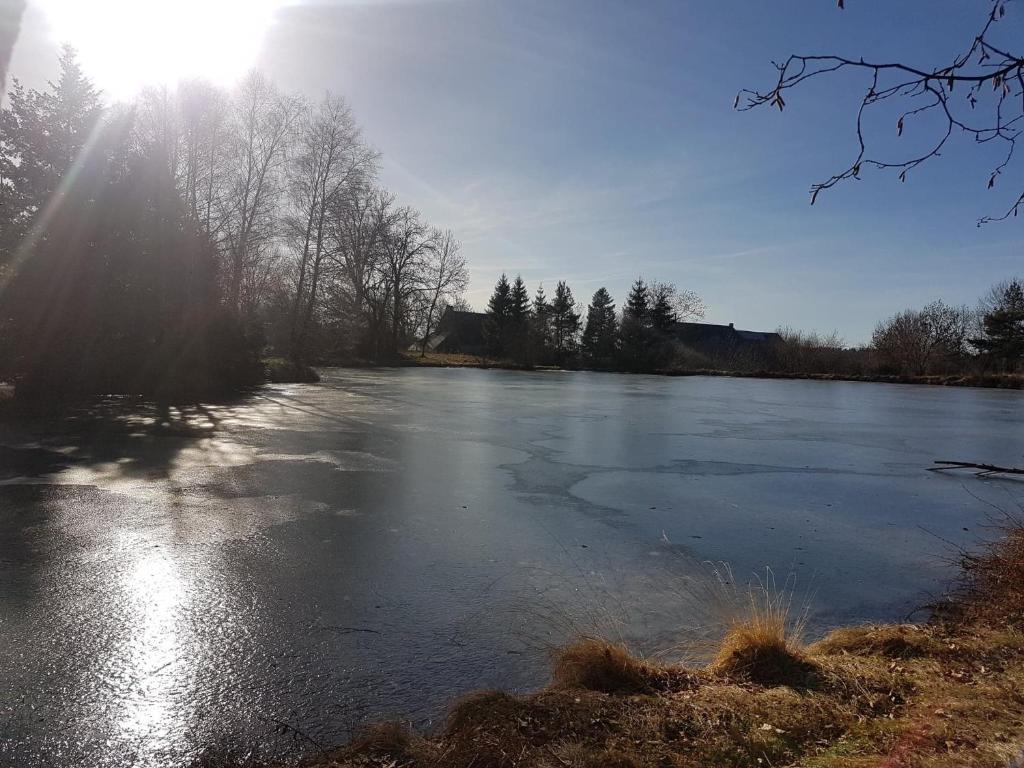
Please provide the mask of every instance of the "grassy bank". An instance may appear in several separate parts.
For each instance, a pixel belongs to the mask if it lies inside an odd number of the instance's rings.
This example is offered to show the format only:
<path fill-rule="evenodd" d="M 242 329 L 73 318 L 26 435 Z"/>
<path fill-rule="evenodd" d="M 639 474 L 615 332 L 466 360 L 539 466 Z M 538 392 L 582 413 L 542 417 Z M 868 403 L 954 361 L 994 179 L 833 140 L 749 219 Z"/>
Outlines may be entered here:
<path fill-rule="evenodd" d="M 413 367 L 447 367 L 518 370 L 534 370 L 536 367 L 519 364 L 506 360 L 459 353 L 450 353 L 428 352 L 424 355 L 414 352 L 408 352 L 400 356 L 397 364 Z"/>
<path fill-rule="evenodd" d="M 816 644 L 804 645 L 794 631 L 784 602 L 756 594 L 748 607 L 727 626 L 709 666 L 692 668 L 636 658 L 620 645 L 585 639 L 560 651 L 553 659 L 551 684 L 537 693 L 521 697 L 492 691 L 475 694 L 454 705 L 438 733 L 414 734 L 397 725 L 375 725 L 348 745 L 310 761 L 316 768 L 397 767 L 436 768 L 661 768 L 805 766 L 809 768 L 935 768 L 941 766 L 1018 767 L 1024 762 L 1024 527 L 1011 526 L 1003 539 L 980 556 L 965 558 L 963 583 L 954 596 L 937 607 L 927 624 L 840 628 Z"/>
<path fill-rule="evenodd" d="M 892 375 L 850 375 L 831 373 L 782 372 L 765 370 L 747 371 L 712 369 L 669 369 L 650 372 L 655 375 L 678 376 L 715 376 L 747 378 L 810 380 L 825 381 L 849 381 L 1013 389 L 1024 389 L 1024 374 L 959 374 L 914 376 Z M 537 368 L 513 363 L 509 361 L 462 354 L 452 354 L 431 352 L 423 356 L 407 352 L 399 361 L 400 365 L 431 367 L 471 367 L 489 369 L 532 370 Z"/>
<path fill-rule="evenodd" d="M 723 376 L 747 378 L 784 379 L 830 381 L 850 381 L 926 385 L 972 387 L 1010 389 L 1024 389 L 1024 374 L 958 374 L 913 376 L 895 375 L 850 375 L 826 373 L 811 373 L 760 371 L 728 371 L 709 369 L 695 369 L 693 370 L 669 370 L 658 373 L 671 376 Z"/>

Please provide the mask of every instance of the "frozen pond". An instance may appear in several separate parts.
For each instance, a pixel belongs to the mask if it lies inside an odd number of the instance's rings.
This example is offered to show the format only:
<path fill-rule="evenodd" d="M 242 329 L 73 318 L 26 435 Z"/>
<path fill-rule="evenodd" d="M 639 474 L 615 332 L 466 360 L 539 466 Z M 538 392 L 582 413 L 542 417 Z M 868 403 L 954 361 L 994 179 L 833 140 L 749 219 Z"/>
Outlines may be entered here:
<path fill-rule="evenodd" d="M 925 471 L 935 458 L 1024 465 L 1024 395 L 1014 392 L 875 384 L 434 369 L 327 371 L 321 385 L 271 386 L 235 403 L 161 412 L 143 405 L 117 404 L 61 421 L 0 423 L 0 765 L 154 766 L 190 758 L 200 744 L 262 742 L 278 753 L 339 741 L 358 723 L 395 716 L 429 728 L 452 696 L 485 687 L 528 688 L 545 682 L 548 650 L 574 631 L 623 637 L 644 651 L 662 650 L 708 620 L 689 599 L 710 579 L 708 562 L 727 562 L 741 582 L 771 567 L 780 583 L 793 573 L 799 595 L 808 595 L 812 632 L 843 621 L 901 620 L 941 591 L 954 572 L 955 545 L 971 546 L 990 534 L 989 517 L 1024 503 L 1024 482 Z"/>

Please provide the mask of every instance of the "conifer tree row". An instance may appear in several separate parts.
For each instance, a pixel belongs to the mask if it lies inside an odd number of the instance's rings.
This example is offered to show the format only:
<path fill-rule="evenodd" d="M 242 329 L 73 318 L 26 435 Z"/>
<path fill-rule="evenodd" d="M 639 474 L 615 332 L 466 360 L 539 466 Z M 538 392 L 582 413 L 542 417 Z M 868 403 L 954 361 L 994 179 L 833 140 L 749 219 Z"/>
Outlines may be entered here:
<path fill-rule="evenodd" d="M 558 281 L 552 300 L 548 299 L 543 285 L 539 286 L 532 301 L 528 303 L 526 287 L 520 275 L 512 282 L 503 274 L 497 282 L 488 303 L 484 330 L 489 355 L 527 365 L 584 366 L 593 368 L 650 371 L 668 364 L 674 349 L 668 337 L 681 317 L 689 319 L 703 315 L 702 305 L 693 293 L 677 291 L 674 285 L 666 283 L 647 283 L 639 277 L 632 287 L 620 319 L 608 290 L 602 287 L 595 292 L 587 309 L 585 321 L 571 289 L 565 281 Z"/>

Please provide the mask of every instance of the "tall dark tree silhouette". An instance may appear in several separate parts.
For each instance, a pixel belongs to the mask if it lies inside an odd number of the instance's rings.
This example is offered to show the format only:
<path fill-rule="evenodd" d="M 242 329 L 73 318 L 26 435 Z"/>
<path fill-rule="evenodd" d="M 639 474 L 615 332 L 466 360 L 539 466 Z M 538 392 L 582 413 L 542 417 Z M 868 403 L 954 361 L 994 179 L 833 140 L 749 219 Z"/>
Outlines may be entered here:
<path fill-rule="evenodd" d="M 258 376 L 258 358 L 221 307 L 213 248 L 191 223 L 162 161 L 142 153 L 126 153 L 127 119 L 104 124 L 77 162 L 74 177 L 64 187 L 59 203 L 48 216 L 41 235 L 30 245 L 15 276 L 4 292 L 4 306 L 10 310 L 15 343 L 12 365 L 20 396 L 82 396 L 112 393 L 144 394 L 166 399 L 198 397 L 230 388 Z"/>
<path fill-rule="evenodd" d="M 675 290 L 671 284 L 657 283 L 651 286 L 651 302 L 650 317 L 652 330 L 658 335 L 664 336 L 668 334 L 679 319 L 673 302 Z"/>
<path fill-rule="evenodd" d="M 619 351 L 621 364 L 625 369 L 637 372 L 647 370 L 651 364 L 650 358 L 653 341 L 651 322 L 651 301 L 648 287 L 642 278 L 637 278 L 630 290 L 623 311 L 622 323 L 620 328 Z"/>
<path fill-rule="evenodd" d="M 614 303 L 607 290 L 602 286 L 594 294 L 588 307 L 586 324 L 582 335 L 582 348 L 585 362 L 595 367 L 610 367 L 615 359 L 618 331 L 618 327 Z"/>
<path fill-rule="evenodd" d="M 511 286 L 509 297 L 509 313 L 505 353 L 517 362 L 529 364 L 533 362 L 530 358 L 529 330 L 531 317 L 530 308 L 530 301 L 527 288 L 521 276 L 517 275 Z"/>
<path fill-rule="evenodd" d="M 1011 280 L 1006 283 L 996 286 L 993 290 L 990 305 L 982 317 L 982 334 L 980 338 L 972 339 L 972 343 L 993 362 L 1005 370 L 1015 370 L 1024 360 L 1024 283 L 1018 280 Z"/>
<path fill-rule="evenodd" d="M 64 47 L 60 56 L 58 77 L 43 91 L 27 89 L 15 78 L 9 94 L 9 104 L 0 111 L 0 269 L 13 261 L 17 249 L 26 242 L 33 224 L 42 219 L 45 207 L 57 208 L 64 193 L 60 185 L 85 150 L 98 125 L 103 110 L 99 92 L 84 74 L 72 48 Z"/>
<path fill-rule="evenodd" d="M 15 380 L 19 396 L 72 396 L 114 393 L 154 395 L 165 399 L 197 396 L 252 381 L 260 374 L 256 351 L 221 306 L 216 257 L 211 244 L 186 212 L 171 172 L 164 143 L 138 128 L 130 110 L 104 112 L 97 90 L 83 74 L 71 49 L 62 51 L 59 76 L 44 93 L 15 86 L 3 115 L 2 165 L 7 269 L 0 279 L 0 303 L 5 341 L 3 372 Z"/>
<path fill-rule="evenodd" d="M 580 314 L 576 308 L 576 303 L 571 290 L 565 281 L 559 281 L 551 305 L 552 346 L 556 362 L 560 365 L 564 364 L 576 353 L 577 349 L 580 327 Z"/>
<path fill-rule="evenodd" d="M 532 303 L 530 320 L 531 352 L 532 359 L 546 364 L 550 359 L 552 343 L 552 308 L 542 285 L 539 285 Z"/>
<path fill-rule="evenodd" d="M 484 323 L 484 334 L 489 354 L 496 357 L 500 357 L 506 354 L 506 346 L 508 342 L 511 319 L 511 288 L 507 276 L 503 273 L 497 282 L 488 303 L 486 319 Z"/>

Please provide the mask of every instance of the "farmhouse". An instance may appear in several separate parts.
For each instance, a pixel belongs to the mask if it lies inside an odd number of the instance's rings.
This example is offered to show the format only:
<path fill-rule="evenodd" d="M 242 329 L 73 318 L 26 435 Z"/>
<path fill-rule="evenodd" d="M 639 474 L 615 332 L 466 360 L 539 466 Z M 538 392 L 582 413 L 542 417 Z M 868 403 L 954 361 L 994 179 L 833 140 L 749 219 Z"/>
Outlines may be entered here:
<path fill-rule="evenodd" d="M 427 339 L 426 350 L 445 353 L 458 353 L 474 355 L 484 355 L 486 348 L 484 333 L 484 325 L 487 315 L 483 313 L 458 310 L 448 307 L 440 319 L 437 330 Z"/>
<path fill-rule="evenodd" d="M 674 339 L 685 346 L 702 354 L 713 356 L 725 352 L 747 349 L 769 349 L 784 342 L 779 333 L 742 330 L 736 329 L 732 323 L 724 325 L 690 322 L 680 322 L 673 325 L 672 334 Z"/>

